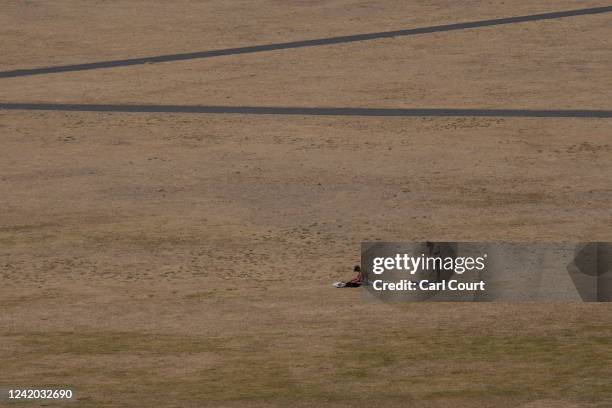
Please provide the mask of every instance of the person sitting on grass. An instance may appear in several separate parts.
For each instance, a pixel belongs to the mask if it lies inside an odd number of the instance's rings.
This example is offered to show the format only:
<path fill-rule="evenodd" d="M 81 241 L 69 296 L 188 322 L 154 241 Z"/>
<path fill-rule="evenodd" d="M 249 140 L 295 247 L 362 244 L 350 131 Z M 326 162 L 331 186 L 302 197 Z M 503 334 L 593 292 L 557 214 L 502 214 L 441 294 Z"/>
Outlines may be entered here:
<path fill-rule="evenodd" d="M 346 282 L 336 282 L 332 284 L 332 286 L 337 288 L 350 287 L 360 287 L 363 283 L 363 275 L 362 273 L 359 265 L 354 266 L 354 272 L 357 272 L 357 276 L 351 280 L 350 280 Z"/>

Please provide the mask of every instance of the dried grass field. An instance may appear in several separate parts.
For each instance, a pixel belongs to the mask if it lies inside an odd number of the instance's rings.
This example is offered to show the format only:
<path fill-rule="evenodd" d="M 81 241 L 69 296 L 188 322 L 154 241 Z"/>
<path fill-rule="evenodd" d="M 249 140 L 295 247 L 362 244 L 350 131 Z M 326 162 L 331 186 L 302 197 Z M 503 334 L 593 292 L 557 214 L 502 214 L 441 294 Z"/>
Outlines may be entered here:
<path fill-rule="evenodd" d="M 497 19 L 609 6 L 601 0 L 484 1 L 416 0 L 171 1 L 3 1 L 0 15 L 0 387 L 70 387 L 76 392 L 77 402 L 44 401 L 45 406 L 104 407 L 496 407 L 561 408 L 612 407 L 612 308 L 607 304 L 568 303 L 464 304 L 434 303 L 390 304 L 364 302 L 359 291 L 331 289 L 331 281 L 350 278 L 362 241 L 466 240 L 493 241 L 612 241 L 612 12 L 501 22 Z M 426 32 L 260 48 L 256 46 L 421 28 L 440 27 Z M 41 402 L 0 402 L 8 407 L 39 406 Z M 448 25 L 484 21 L 492 22 L 465 28 Z M 206 52 L 231 49 L 221 56 Z"/>

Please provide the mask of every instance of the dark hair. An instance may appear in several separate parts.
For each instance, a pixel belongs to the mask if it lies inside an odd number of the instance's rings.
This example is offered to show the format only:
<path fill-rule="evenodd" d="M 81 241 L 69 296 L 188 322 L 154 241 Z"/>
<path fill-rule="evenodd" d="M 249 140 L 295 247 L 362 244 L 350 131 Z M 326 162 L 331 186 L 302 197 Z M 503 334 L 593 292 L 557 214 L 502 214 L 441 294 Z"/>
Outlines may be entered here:
<path fill-rule="evenodd" d="M 354 268 L 354 272 L 361 272 L 360 266 L 358 265 L 357 264 Z"/>

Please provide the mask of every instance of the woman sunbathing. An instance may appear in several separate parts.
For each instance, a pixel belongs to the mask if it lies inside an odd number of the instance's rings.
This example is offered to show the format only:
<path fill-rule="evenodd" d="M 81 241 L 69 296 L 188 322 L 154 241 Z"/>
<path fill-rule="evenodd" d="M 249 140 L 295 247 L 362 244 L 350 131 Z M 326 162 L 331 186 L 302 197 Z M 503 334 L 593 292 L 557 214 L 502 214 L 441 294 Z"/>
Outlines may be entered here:
<path fill-rule="evenodd" d="M 336 282 L 332 284 L 332 286 L 337 288 L 350 287 L 360 287 L 363 283 L 363 275 L 362 273 L 359 265 L 354 266 L 354 272 L 357 272 L 357 276 L 351 280 L 350 280 L 346 282 Z"/>

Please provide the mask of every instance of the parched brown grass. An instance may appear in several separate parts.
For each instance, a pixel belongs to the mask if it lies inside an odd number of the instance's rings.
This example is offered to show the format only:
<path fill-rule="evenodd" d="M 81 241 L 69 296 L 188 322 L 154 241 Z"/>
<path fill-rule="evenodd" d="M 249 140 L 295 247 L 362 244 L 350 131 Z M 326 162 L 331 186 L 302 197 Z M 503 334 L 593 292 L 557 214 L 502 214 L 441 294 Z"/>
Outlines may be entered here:
<path fill-rule="evenodd" d="M 10 111 L 0 109 L 0 387 L 74 387 L 78 407 L 443 407 L 604 408 L 612 406 L 612 355 L 610 306 L 603 304 L 379 304 L 365 301 L 358 291 L 331 289 L 330 282 L 350 277 L 362 241 L 466 240 L 487 241 L 610 241 L 612 237 L 612 120 L 579 118 L 345 117 Z M 0 79 L 0 102 L 330 107 L 519 109 L 610 109 L 610 13 L 372 41 L 108 69 Z M 51 2 L 5 2 L 0 11 L 0 71 L 257 45 L 601 6 L 606 2 L 592 0 L 482 1 L 210 1 L 147 2 L 134 0 L 95 2 L 59 0 Z"/>

